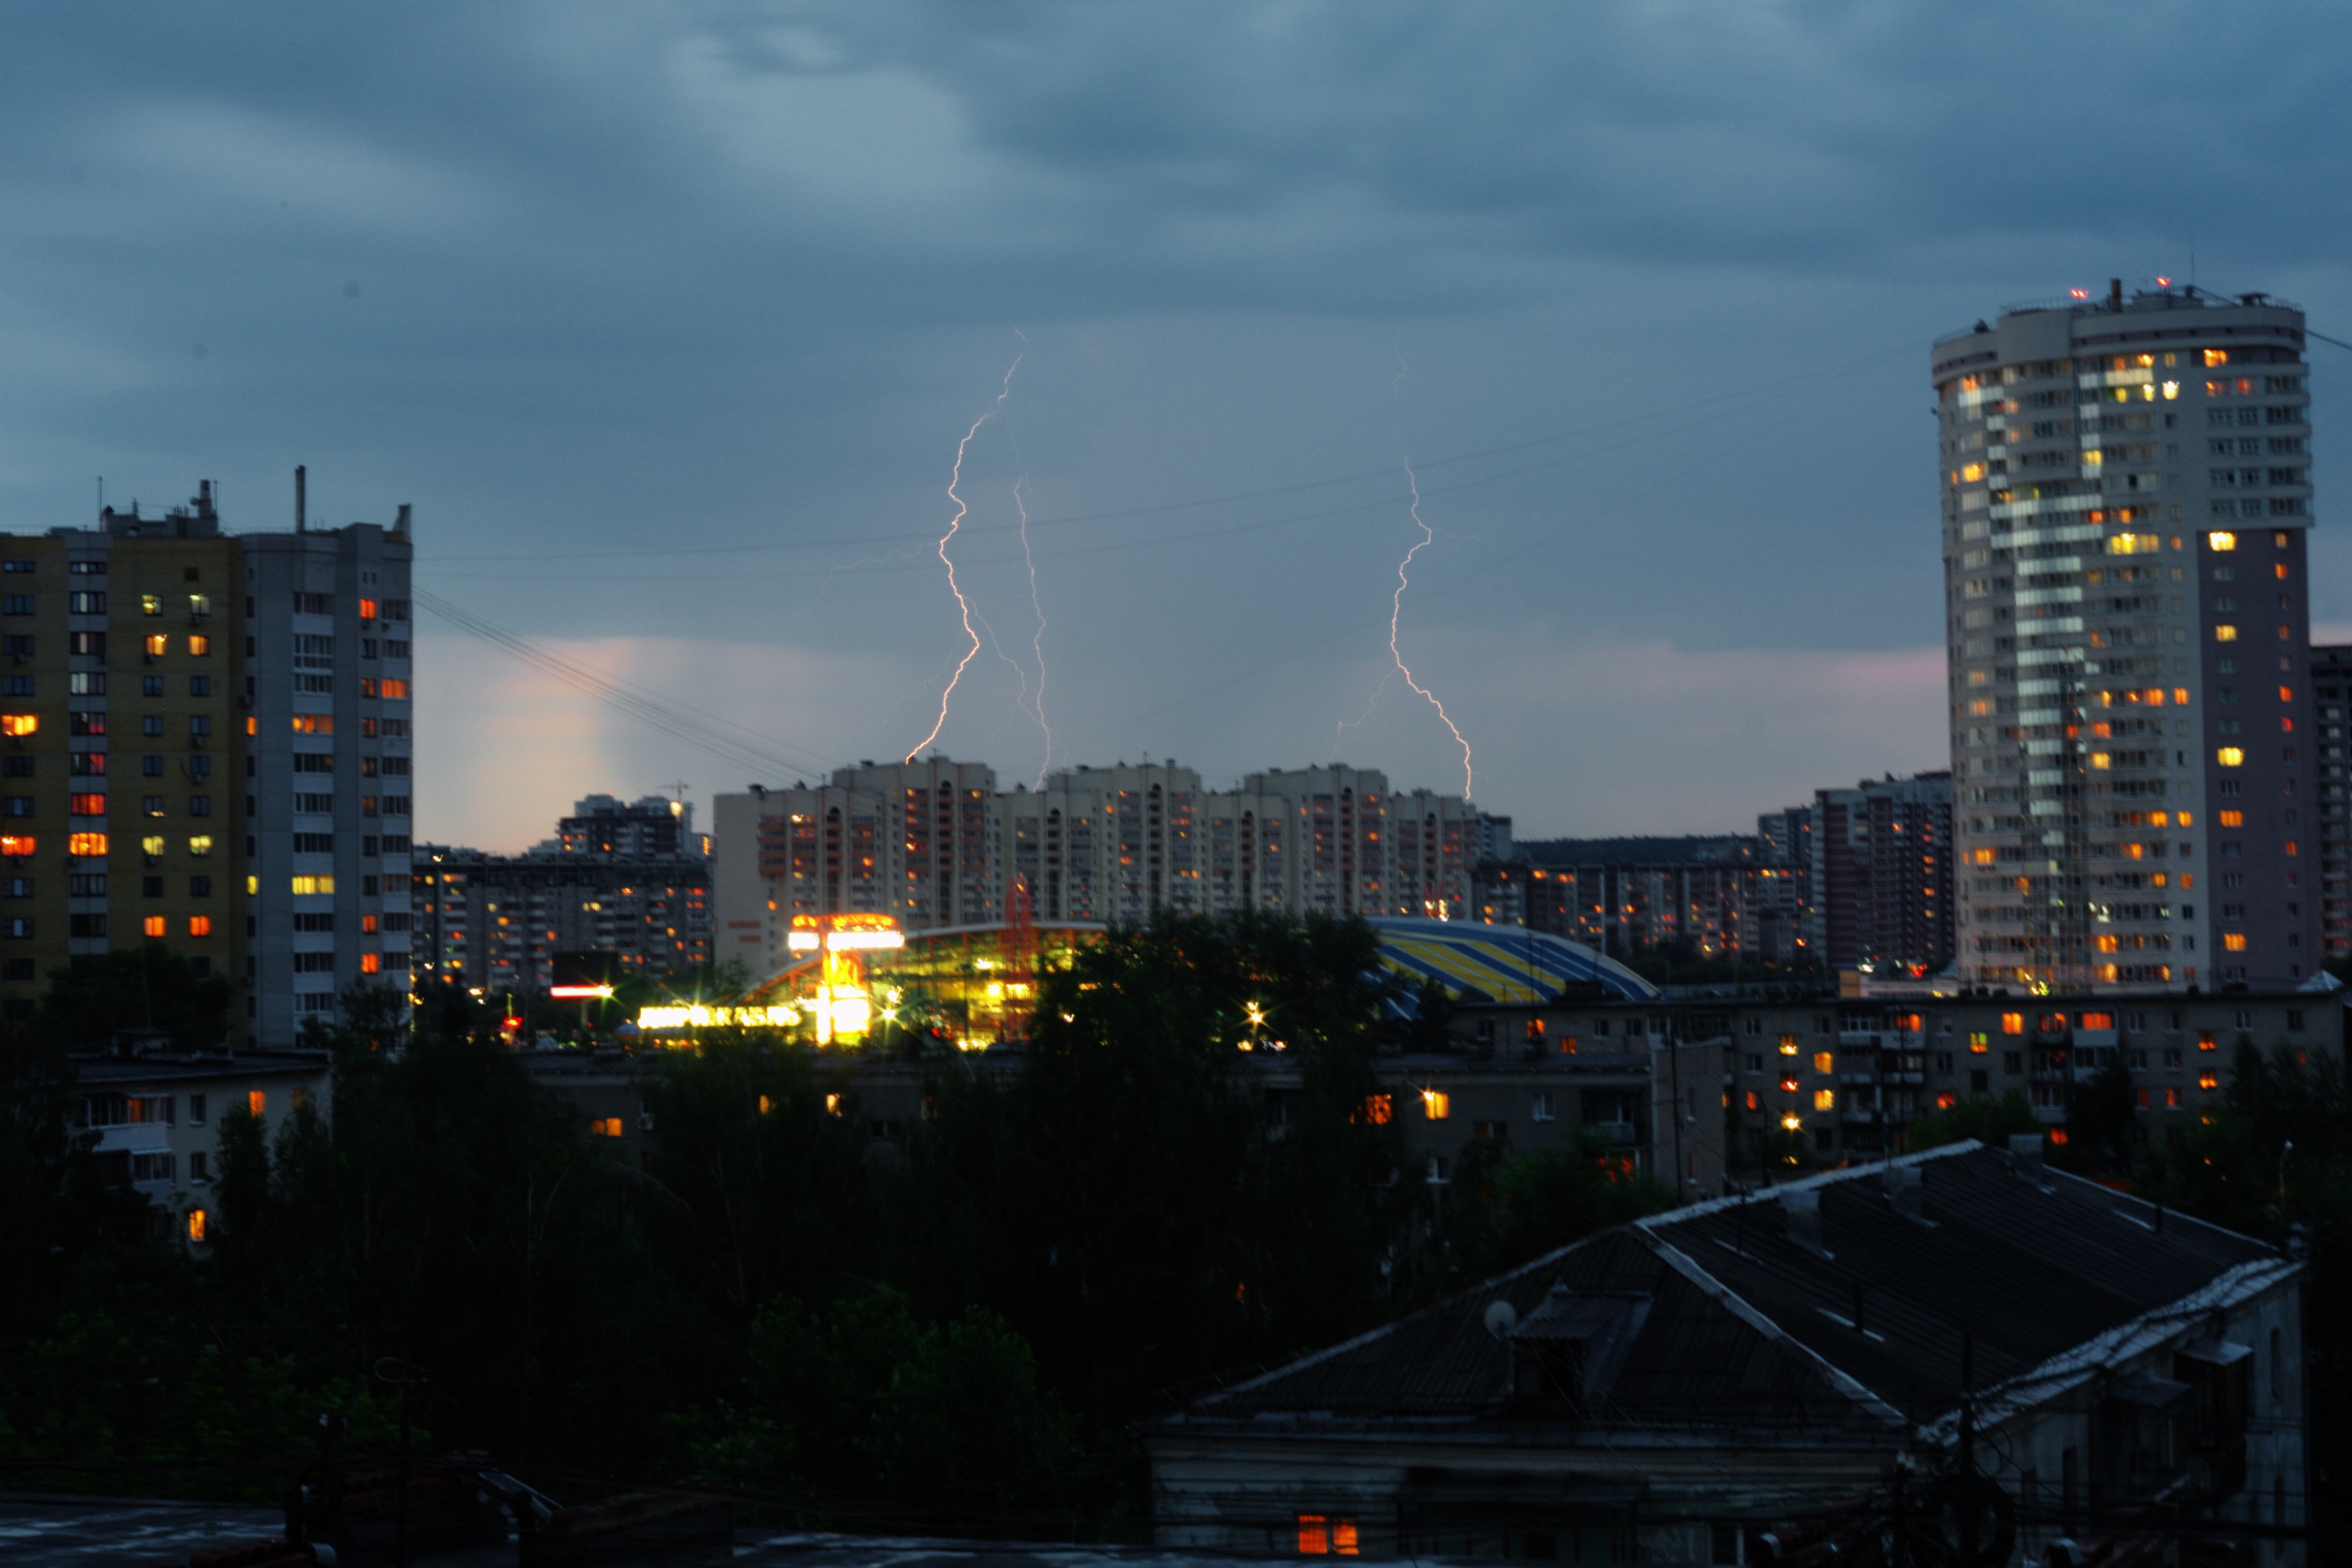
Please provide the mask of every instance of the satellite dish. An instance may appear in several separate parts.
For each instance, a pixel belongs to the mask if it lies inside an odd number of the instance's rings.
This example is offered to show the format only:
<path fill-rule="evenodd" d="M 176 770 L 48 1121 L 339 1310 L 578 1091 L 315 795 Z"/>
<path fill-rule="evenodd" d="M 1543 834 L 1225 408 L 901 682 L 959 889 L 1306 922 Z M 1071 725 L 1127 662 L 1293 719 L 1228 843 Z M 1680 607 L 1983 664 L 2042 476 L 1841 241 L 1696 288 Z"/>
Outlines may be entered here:
<path fill-rule="evenodd" d="M 1488 1332 L 1498 1339 L 1507 1335 L 1517 1325 L 1519 1319 L 1516 1310 L 1507 1300 L 1497 1299 L 1487 1306 L 1484 1314 L 1484 1323 Z"/>

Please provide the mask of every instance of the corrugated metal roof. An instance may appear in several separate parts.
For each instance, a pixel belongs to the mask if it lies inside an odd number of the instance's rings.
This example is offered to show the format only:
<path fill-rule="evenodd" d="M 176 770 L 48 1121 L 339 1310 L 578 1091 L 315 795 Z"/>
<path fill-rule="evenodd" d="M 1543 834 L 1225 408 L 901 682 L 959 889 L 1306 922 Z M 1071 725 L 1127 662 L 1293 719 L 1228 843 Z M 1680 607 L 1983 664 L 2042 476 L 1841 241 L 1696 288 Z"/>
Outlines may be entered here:
<path fill-rule="evenodd" d="M 2028 1370 L 2192 1294 L 2241 1266 L 2275 1257 L 2262 1242 L 2172 1215 L 2158 1233 L 2149 1205 L 2077 1177 L 2036 1172 L 1973 1144 L 1896 1163 L 1919 1181 L 1918 1218 L 1898 1211 L 1877 1168 L 1844 1171 L 1801 1184 L 1819 1201 L 1822 1250 L 1790 1237 L 1782 1192 L 1700 1205 L 1604 1233 L 1357 1340 L 1192 1404 L 1174 1424 L 1301 1420 L 1454 1422 L 1519 1418 L 1506 1397 L 1510 1350 L 1486 1325 L 1489 1305 L 1505 1300 L 1522 1321 L 1542 1306 L 1556 1280 L 1580 1293 L 1640 1292 L 1651 1301 L 1591 1426 L 1765 1428 L 1793 1441 L 1884 1432 L 1895 1418 L 1927 1421 L 1958 1405 L 1963 1330 L 1974 1335 L 1974 1383 L 1979 1389 Z M 1852 1323 L 1858 1284 L 1863 1324 Z"/>

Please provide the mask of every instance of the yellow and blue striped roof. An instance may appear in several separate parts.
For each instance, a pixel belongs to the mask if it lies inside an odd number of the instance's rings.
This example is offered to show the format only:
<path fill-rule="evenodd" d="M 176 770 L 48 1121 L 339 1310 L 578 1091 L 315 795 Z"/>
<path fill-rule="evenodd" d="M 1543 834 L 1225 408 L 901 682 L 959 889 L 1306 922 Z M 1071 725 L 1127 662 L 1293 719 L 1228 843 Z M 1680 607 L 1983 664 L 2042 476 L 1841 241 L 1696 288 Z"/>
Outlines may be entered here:
<path fill-rule="evenodd" d="M 1599 984 L 1612 999 L 1643 1000 L 1659 996 L 1658 989 L 1622 964 L 1584 945 L 1522 928 L 1397 917 L 1378 917 L 1369 921 L 1379 936 L 1381 961 L 1391 971 L 1416 984 L 1434 978 L 1457 998 L 1481 998 L 1507 1005 L 1533 1005 L 1551 1001 L 1569 984 Z"/>

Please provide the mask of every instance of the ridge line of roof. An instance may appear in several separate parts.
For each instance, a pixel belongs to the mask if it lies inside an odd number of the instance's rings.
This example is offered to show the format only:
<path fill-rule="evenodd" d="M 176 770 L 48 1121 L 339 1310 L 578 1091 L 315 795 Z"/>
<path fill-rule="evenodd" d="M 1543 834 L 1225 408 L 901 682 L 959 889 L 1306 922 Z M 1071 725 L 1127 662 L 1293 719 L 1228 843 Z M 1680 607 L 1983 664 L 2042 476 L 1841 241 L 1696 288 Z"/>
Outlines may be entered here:
<path fill-rule="evenodd" d="M 1907 1417 L 1863 1383 L 1796 1338 L 1775 1321 L 1700 1266 L 1697 1261 L 1654 1232 L 1636 1226 L 1636 1236 L 1667 1266 L 1769 1341 L 1798 1356 L 1840 1393 L 1889 1426 L 1902 1431 L 1910 1426 Z"/>
<path fill-rule="evenodd" d="M 2129 1191 L 2110 1187 L 2076 1173 L 2060 1170 L 2044 1164 L 2045 1176 L 2060 1177 L 2095 1188 L 2111 1199 L 2119 1199 L 2137 1205 L 2151 1215 L 2161 1210 L 2168 1218 L 2191 1223 L 2208 1231 L 2233 1240 L 2260 1242 L 2260 1238 L 2217 1225 L 2179 1208 L 2168 1208 Z"/>
<path fill-rule="evenodd" d="M 2301 1271 L 2304 1265 L 2289 1258 L 2264 1258 L 2238 1264 L 2184 1296 L 2093 1335 L 2024 1372 L 1978 1391 L 1976 1418 L 1980 1425 L 2002 1419 L 2063 1393 L 2096 1374 L 2104 1366 L 2158 1346 L 2178 1329 L 2180 1322 L 2262 1293 Z M 1957 1440 L 1958 1410 L 1919 1426 L 1919 1436 L 1938 1443 Z M 2028 1396 L 2022 1392 L 2029 1384 L 2053 1384 Z"/>
<path fill-rule="evenodd" d="M 1980 1142 L 1969 1138 L 1926 1151 L 1864 1164 L 1846 1166 L 1751 1192 L 1706 1200 L 1647 1215 L 1629 1223 L 1636 1228 L 1650 1231 L 1768 1198 L 1771 1194 L 1820 1189 L 1838 1182 L 1862 1179 L 1892 1167 L 1915 1167 L 1932 1161 L 1978 1151 L 1993 1152 Z"/>
<path fill-rule="evenodd" d="M 1462 1297 L 1493 1289 L 1543 1268 L 1623 1227 L 1612 1226 L 1500 1274 L 1496 1275 L 1349 1339 L 1296 1358 L 1288 1363 L 1204 1396 L 1158 1420 L 1164 1421 L 1189 1410 L 1253 1390 L 1279 1378 L 1390 1335 L 1406 1324 L 1453 1307 Z"/>

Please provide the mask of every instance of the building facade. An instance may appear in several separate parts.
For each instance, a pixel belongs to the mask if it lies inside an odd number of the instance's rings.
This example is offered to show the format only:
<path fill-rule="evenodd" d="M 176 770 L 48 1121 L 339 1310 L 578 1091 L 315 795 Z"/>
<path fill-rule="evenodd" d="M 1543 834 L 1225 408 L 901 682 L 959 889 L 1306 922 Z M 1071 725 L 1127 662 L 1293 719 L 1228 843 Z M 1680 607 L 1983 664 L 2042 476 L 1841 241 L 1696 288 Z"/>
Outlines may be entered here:
<path fill-rule="evenodd" d="M 1832 969 L 1890 969 L 1921 974 L 1941 971 L 1953 958 L 1951 778 L 1948 773 L 1928 773 L 1911 778 L 1864 781 L 1854 788 L 1820 790 L 1809 816 L 1813 953 Z"/>
<path fill-rule="evenodd" d="M 2322 952 L 2326 960 L 2340 960 L 2352 955 L 2352 910 L 2347 910 L 2347 864 L 2352 862 L 2352 823 L 2347 823 L 2346 723 L 2347 700 L 2352 700 L 2352 645 L 2315 646 L 2311 649 L 2311 675 L 2316 706 L 2316 731 L 2312 740 L 2318 757 L 2315 837 L 2318 842 Z"/>
<path fill-rule="evenodd" d="M 404 912 L 410 784 L 407 509 L 397 524 L 280 534 L 224 534 L 209 481 L 188 504 L 157 515 L 104 508 L 95 527 L 0 537 L 0 1015 L 28 1016 L 52 967 L 71 957 L 158 942 L 242 985 L 245 1045 L 290 1047 L 305 1017 L 326 1012 L 338 987 L 374 974 L 405 995 L 405 915 L 383 912 L 386 889 Z"/>
<path fill-rule="evenodd" d="M 331 1016 L 342 989 L 364 983 L 406 998 L 411 981 L 411 841 L 414 813 L 413 682 L 408 510 L 389 529 L 372 524 L 239 537 L 245 606 L 244 775 L 247 1015 L 257 1042 L 288 1044 L 308 1020 Z"/>
<path fill-rule="evenodd" d="M 450 846 L 422 845 L 415 851 L 411 909 L 415 938 L 417 984 L 459 987 L 483 998 L 543 997 L 554 983 L 557 956 L 593 954 L 612 974 L 659 978 L 701 969 L 712 961 L 709 837 L 695 833 L 690 805 L 656 795 L 625 804 L 610 795 L 592 795 L 559 822 L 557 837 L 513 858 Z"/>
<path fill-rule="evenodd" d="M 2315 973 L 2320 959 L 2309 678 L 2305 536 L 2313 520 L 2303 312 L 2257 293 L 2232 300 L 2168 287 L 2126 297 L 2118 282 L 2106 294 L 2018 308 L 1935 344 L 1956 817 L 1962 879 L 1958 934 L 1962 975 L 1980 983 L 2077 986 L 2291 985 Z"/>
<path fill-rule="evenodd" d="M 828 783 L 716 796 L 712 885 L 720 958 L 740 958 L 764 973 L 786 963 L 785 933 L 794 914 L 888 912 L 911 931 L 1001 923 L 1018 887 L 1034 920 L 1137 923 L 1160 911 L 1213 914 L 1244 909 L 1340 914 L 1467 914 L 1482 821 L 1468 802 L 1426 791 L 1391 792 L 1382 773 L 1339 765 L 1251 774 L 1230 791 L 1205 790 L 1197 771 L 1170 762 L 1069 768 L 1048 775 L 1042 787 L 1001 791 L 989 766 L 933 759 L 841 768 Z"/>

